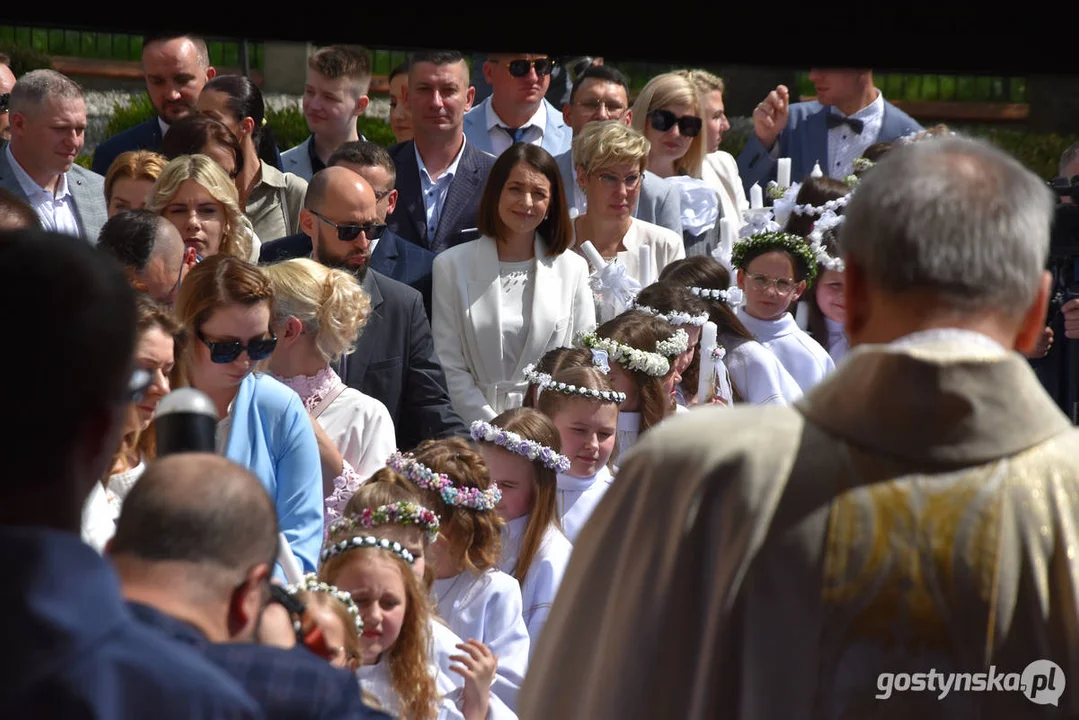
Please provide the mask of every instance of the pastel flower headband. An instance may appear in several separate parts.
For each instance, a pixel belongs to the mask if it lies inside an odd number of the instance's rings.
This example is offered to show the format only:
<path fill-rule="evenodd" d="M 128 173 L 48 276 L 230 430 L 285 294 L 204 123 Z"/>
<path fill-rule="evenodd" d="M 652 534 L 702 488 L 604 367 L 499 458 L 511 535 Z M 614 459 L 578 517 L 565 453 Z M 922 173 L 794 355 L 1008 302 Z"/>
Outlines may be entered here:
<path fill-rule="evenodd" d="M 679 328 L 675 330 L 674 334 L 665 340 L 658 341 L 656 345 L 656 352 L 666 357 L 672 357 L 685 353 L 689 346 L 689 340 L 688 333 L 683 329 Z"/>
<path fill-rule="evenodd" d="M 322 562 L 352 550 L 368 547 L 382 549 L 392 553 L 410 565 L 414 564 L 414 556 L 398 542 L 392 542 L 388 539 L 371 536 L 357 536 L 337 542 L 323 549 L 320 556 Z"/>
<path fill-rule="evenodd" d="M 529 383 L 538 385 L 541 391 L 556 391 L 564 394 L 581 396 L 590 399 L 621 404 L 626 401 L 626 395 L 620 392 L 587 388 L 561 382 L 555 382 L 549 374 L 537 372 L 535 366 L 530 364 L 524 368 L 524 376 Z"/>
<path fill-rule="evenodd" d="M 511 452 L 519 455 L 533 462 L 539 462 L 546 467 L 556 472 L 561 473 L 567 472 L 571 466 L 568 458 L 549 447 L 534 441 L 526 439 L 515 433 L 483 421 L 477 420 L 472 423 L 470 429 L 471 436 L 474 440 L 487 442 L 501 447 Z"/>
<path fill-rule="evenodd" d="M 601 338 L 592 333 L 585 333 L 579 337 L 578 343 L 585 347 L 604 350 L 608 353 L 609 357 L 628 369 L 642 372 L 650 376 L 659 377 L 665 376 L 670 371 L 670 364 L 667 358 L 657 352 L 649 352 L 637 349 L 608 338 Z"/>
<path fill-rule="evenodd" d="M 493 510 L 503 495 L 493 481 L 487 490 L 471 487 L 460 488 L 454 485 L 448 475 L 435 472 L 409 455 L 396 452 L 387 461 L 387 466 L 409 479 L 418 487 L 439 493 L 443 501 L 448 505 L 484 511 Z"/>
<path fill-rule="evenodd" d="M 424 530 L 429 542 L 436 542 L 440 527 L 440 522 L 436 514 L 427 508 L 405 500 L 388 505 L 383 505 L 376 508 L 366 508 L 357 515 L 344 516 L 330 524 L 327 535 L 332 539 L 360 527 L 371 529 L 382 525 L 393 524 L 406 526 L 412 525 Z"/>
<path fill-rule="evenodd" d="M 286 590 L 291 596 L 301 591 L 317 592 L 327 594 L 334 598 L 343 604 L 354 621 L 357 631 L 357 635 L 362 635 L 364 631 L 364 624 L 358 609 L 350 594 L 345 592 L 334 586 L 320 581 L 315 573 L 306 573 L 299 584 L 286 586 Z"/>
<path fill-rule="evenodd" d="M 661 313 L 657 310 L 651 307 L 643 305 L 635 305 L 634 309 L 657 318 L 675 326 L 691 325 L 695 326 L 702 327 L 708 322 L 709 318 L 708 314 L 704 313 L 697 315 L 690 315 L 689 313 L 678 311 L 674 311 L 667 313 Z"/>

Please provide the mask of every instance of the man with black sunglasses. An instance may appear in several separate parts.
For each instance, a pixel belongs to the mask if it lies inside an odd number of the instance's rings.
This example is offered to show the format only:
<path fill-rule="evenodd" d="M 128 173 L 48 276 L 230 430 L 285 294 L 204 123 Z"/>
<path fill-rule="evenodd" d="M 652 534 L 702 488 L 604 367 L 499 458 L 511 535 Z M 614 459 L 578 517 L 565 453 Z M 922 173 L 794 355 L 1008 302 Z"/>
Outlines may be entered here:
<path fill-rule="evenodd" d="M 11 135 L 8 108 L 10 93 L 15 84 L 16 79 L 9 65 L 11 60 L 6 54 L 0 53 L 0 147 L 9 140 Z"/>
<path fill-rule="evenodd" d="M 484 76 L 492 88 L 492 95 L 468 112 L 464 119 L 464 132 L 469 141 L 482 150 L 497 156 L 512 145 L 521 142 L 540 145 L 553 156 L 569 150 L 572 136 L 559 111 L 545 99 L 555 61 L 546 54 L 504 53 L 490 53 L 483 67 Z"/>

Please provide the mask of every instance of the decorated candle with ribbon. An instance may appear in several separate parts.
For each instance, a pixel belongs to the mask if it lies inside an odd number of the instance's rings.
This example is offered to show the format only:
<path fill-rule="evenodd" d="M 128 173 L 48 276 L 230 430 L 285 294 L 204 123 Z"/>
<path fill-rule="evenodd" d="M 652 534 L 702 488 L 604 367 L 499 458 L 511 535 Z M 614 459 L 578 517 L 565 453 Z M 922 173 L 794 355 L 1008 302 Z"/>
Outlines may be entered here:
<path fill-rule="evenodd" d="M 585 241 L 581 246 L 582 251 L 589 263 L 596 272 L 602 271 L 606 265 L 606 263 L 591 241 Z"/>
<path fill-rule="evenodd" d="M 699 374 L 697 394 L 697 403 L 702 405 L 709 402 L 713 387 L 715 366 L 716 362 L 713 357 L 713 351 L 717 345 L 718 329 L 716 324 L 710 321 L 703 326 L 699 350 Z"/>
<path fill-rule="evenodd" d="M 639 282 L 642 288 L 646 287 L 653 282 L 651 277 L 652 263 L 651 245 L 644 244 L 639 247 Z"/>
<path fill-rule="evenodd" d="M 777 166 L 777 185 L 782 188 L 788 188 L 791 184 L 791 158 L 779 158 Z"/>
<path fill-rule="evenodd" d="M 763 193 L 759 183 L 755 183 L 750 189 L 750 209 L 759 209 L 763 208 Z"/>

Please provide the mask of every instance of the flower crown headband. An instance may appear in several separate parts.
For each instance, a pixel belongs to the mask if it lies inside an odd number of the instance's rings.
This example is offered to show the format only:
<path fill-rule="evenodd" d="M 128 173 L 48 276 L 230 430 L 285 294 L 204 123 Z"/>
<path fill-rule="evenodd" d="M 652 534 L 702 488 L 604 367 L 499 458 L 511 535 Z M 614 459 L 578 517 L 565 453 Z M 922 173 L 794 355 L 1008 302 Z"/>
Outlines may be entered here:
<path fill-rule="evenodd" d="M 850 200 L 853 194 L 849 193 L 848 194 L 832 200 L 827 201 L 821 205 L 803 204 L 794 204 L 790 211 L 801 216 L 817 216 L 822 215 L 827 212 L 836 212 L 844 208 Z"/>
<path fill-rule="evenodd" d="M 806 270 L 806 279 L 807 285 L 811 285 L 818 273 L 818 261 L 817 256 L 804 239 L 796 234 L 786 233 L 763 233 L 735 242 L 732 254 L 732 265 L 745 271 L 746 259 L 750 252 L 758 250 L 766 251 L 773 249 L 789 252 L 796 257 L 801 259 Z"/>
<path fill-rule="evenodd" d="M 472 487 L 460 488 L 455 485 L 446 473 L 437 473 L 408 454 L 403 454 L 397 451 L 387 461 L 387 466 L 411 480 L 417 487 L 438 492 L 442 500 L 448 505 L 483 511 L 493 510 L 503 495 L 493 481 L 487 491 Z"/>
<path fill-rule="evenodd" d="M 628 369 L 642 372 L 652 377 L 663 377 L 670 371 L 670 362 L 665 356 L 657 352 L 649 352 L 637 349 L 608 338 L 601 338 L 593 333 L 585 333 L 578 338 L 578 345 L 592 349 L 598 349 L 606 351 L 611 359 L 615 360 Z"/>
<path fill-rule="evenodd" d="M 688 313 L 679 311 L 674 311 L 667 313 L 661 313 L 650 306 L 635 304 L 634 309 L 662 320 L 673 326 L 693 325 L 694 326 L 702 327 L 709 321 L 709 315 L 705 313 L 697 315 L 692 315 Z"/>
<path fill-rule="evenodd" d="M 727 303 L 730 307 L 735 308 L 739 307 L 742 303 L 744 298 L 744 294 L 740 288 L 718 289 L 688 286 L 688 290 L 696 296 L 708 300 L 714 300 Z"/>
<path fill-rule="evenodd" d="M 826 270 L 841 272 L 845 272 L 845 262 L 840 258 L 829 255 L 824 244 L 824 233 L 837 227 L 843 223 L 844 216 L 828 212 L 815 222 L 813 230 L 806 239 L 810 241 L 810 248 L 816 256 L 818 264 Z"/>
<path fill-rule="evenodd" d="M 324 548 L 321 553 L 321 561 L 324 562 L 351 550 L 369 547 L 385 550 L 392 553 L 410 565 L 414 564 L 414 556 L 398 542 L 392 542 L 388 539 L 371 536 L 356 536 L 338 542 Z"/>
<path fill-rule="evenodd" d="M 344 592 L 335 586 L 320 581 L 315 573 L 306 573 L 299 584 L 286 586 L 286 591 L 291 595 L 295 595 L 301 591 L 317 592 L 329 595 L 343 604 L 354 621 L 358 635 L 362 636 L 365 627 L 357 606 L 349 593 Z"/>
<path fill-rule="evenodd" d="M 581 387 L 561 382 L 555 382 L 549 374 L 536 371 L 535 365 L 531 364 L 524 368 L 524 377 L 531 384 L 536 384 L 541 391 L 555 391 L 569 395 L 577 395 L 596 400 L 621 404 L 627 399 L 625 394 L 617 391 L 599 390 Z"/>
<path fill-rule="evenodd" d="M 470 429 L 471 436 L 474 440 L 483 441 L 494 444 L 534 462 L 538 462 L 557 473 L 566 473 L 570 467 L 570 460 L 566 457 L 549 447 L 534 441 L 526 439 L 517 434 L 486 422 L 477 420 L 472 423 Z"/>
<path fill-rule="evenodd" d="M 689 346 L 689 339 L 688 334 L 683 328 L 678 328 L 670 337 L 665 340 L 656 342 L 656 352 L 666 357 L 672 357 L 685 353 Z"/>
<path fill-rule="evenodd" d="M 393 524 L 407 526 L 412 525 L 424 530 L 429 542 L 436 542 L 440 527 L 440 522 L 436 514 L 428 508 L 406 501 L 401 501 L 375 508 L 366 508 L 358 514 L 343 517 L 330 524 L 327 532 L 330 539 L 360 527 L 371 529 L 382 525 Z"/>

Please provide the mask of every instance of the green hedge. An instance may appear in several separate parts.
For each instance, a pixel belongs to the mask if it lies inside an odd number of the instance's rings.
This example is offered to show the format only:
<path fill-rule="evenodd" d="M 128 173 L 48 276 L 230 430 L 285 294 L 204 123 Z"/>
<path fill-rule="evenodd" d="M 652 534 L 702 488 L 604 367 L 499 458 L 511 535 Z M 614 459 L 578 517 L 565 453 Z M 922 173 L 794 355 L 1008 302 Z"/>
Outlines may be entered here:
<path fill-rule="evenodd" d="M 22 46 L 6 43 L 0 43 L 0 52 L 9 56 L 11 60 L 10 67 L 17 79 L 27 72 L 38 69 L 52 69 L 52 62 L 50 56 L 31 47 Z"/>

